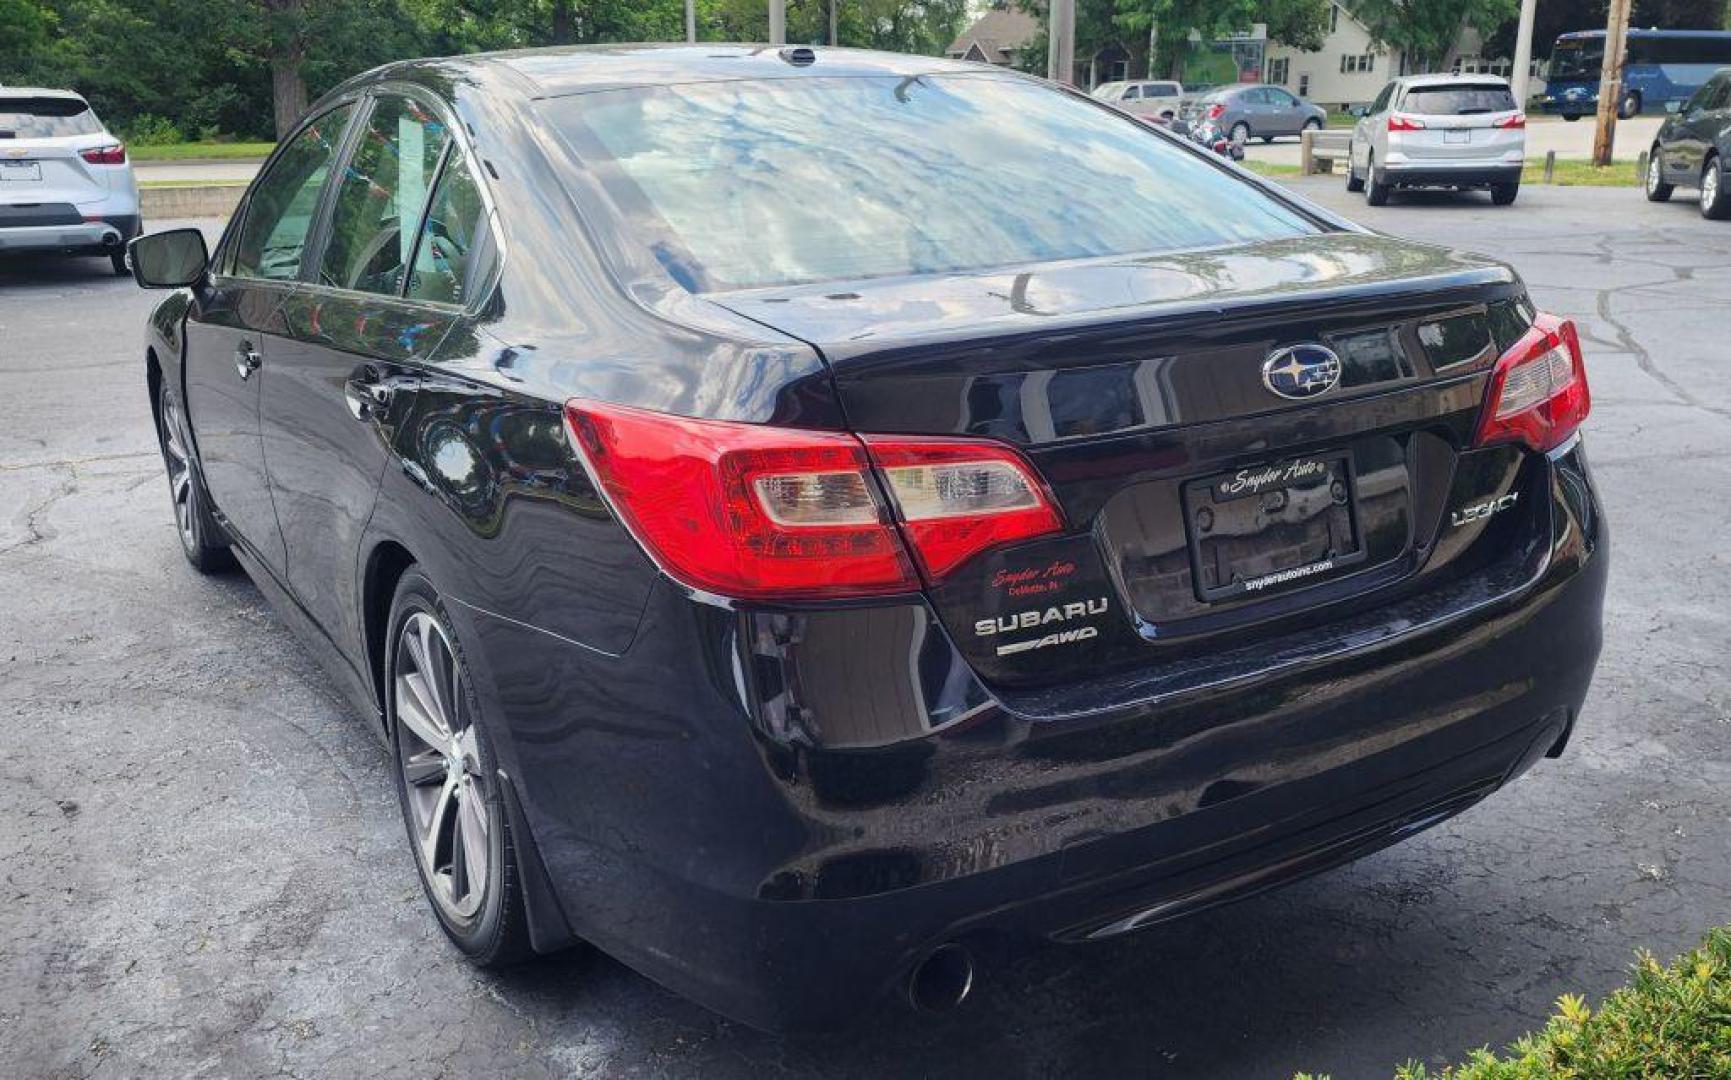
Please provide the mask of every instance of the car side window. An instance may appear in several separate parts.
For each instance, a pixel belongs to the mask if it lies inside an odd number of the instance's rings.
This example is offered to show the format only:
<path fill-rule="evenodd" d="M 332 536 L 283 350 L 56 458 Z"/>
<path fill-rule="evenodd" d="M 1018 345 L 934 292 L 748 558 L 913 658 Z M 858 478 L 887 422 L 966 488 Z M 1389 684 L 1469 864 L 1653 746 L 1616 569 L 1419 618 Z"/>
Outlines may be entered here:
<path fill-rule="evenodd" d="M 1263 90 L 1272 103 L 1284 107 L 1290 108 L 1297 105 L 1297 101 L 1287 92 L 1280 90 L 1270 88 Z"/>
<path fill-rule="evenodd" d="M 1370 113 L 1375 114 L 1385 111 L 1390 105 L 1396 85 L 1390 81 L 1382 90 L 1371 106 Z"/>
<path fill-rule="evenodd" d="M 457 305 L 467 304 L 487 281 L 497 254 L 485 204 L 466 154 L 454 147 L 436 187 L 415 252 L 405 294 L 408 298 Z"/>
<path fill-rule="evenodd" d="M 433 110 L 406 96 L 388 95 L 378 98 L 341 181 L 332 210 L 329 236 L 319 263 L 318 282 L 338 288 L 387 295 L 399 294 L 431 186 L 450 133 Z"/>
<path fill-rule="evenodd" d="M 236 277 L 289 281 L 297 280 L 306 242 L 331 165 L 354 107 L 346 104 L 319 117 L 296 135 L 254 187 L 235 249 L 231 272 Z"/>
<path fill-rule="evenodd" d="M 1120 100 L 1135 100 L 1140 98 L 1140 88 L 1136 86 L 1130 86 L 1123 91 Z"/>

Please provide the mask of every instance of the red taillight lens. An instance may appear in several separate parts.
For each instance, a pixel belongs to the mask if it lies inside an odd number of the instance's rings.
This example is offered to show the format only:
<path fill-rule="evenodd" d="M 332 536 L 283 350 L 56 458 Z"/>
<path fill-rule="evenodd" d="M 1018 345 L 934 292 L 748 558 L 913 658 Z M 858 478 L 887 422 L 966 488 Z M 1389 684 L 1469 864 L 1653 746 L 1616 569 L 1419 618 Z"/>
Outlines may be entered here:
<path fill-rule="evenodd" d="M 126 152 L 123 144 L 116 143 L 80 151 L 80 155 L 87 163 L 99 165 L 121 165 L 126 163 Z"/>
<path fill-rule="evenodd" d="M 1527 123 L 1525 113 L 1517 113 L 1494 122 L 1496 127 L 1503 129 L 1524 129 Z"/>
<path fill-rule="evenodd" d="M 1223 115 L 1225 111 L 1225 106 L 1221 103 L 1214 103 L 1207 109 L 1206 116 L 1207 119 L 1216 119 Z"/>
<path fill-rule="evenodd" d="M 1404 114 L 1395 113 L 1390 115 L 1387 121 L 1387 128 L 1388 132 L 1413 131 L 1424 130 L 1426 126 L 1423 121 L 1415 117 Z"/>
<path fill-rule="evenodd" d="M 870 450 L 854 435 L 685 418 L 610 404 L 573 399 L 565 408 L 569 432 L 626 525 L 670 575 L 694 588 L 735 598 L 760 600 L 836 598 L 912 591 L 921 585 L 903 536 L 933 581 L 988 547 L 1057 530 L 1059 519 L 1030 469 L 1007 447 L 984 441 L 869 437 Z M 900 521 L 881 503 L 880 484 L 892 494 Z"/>
<path fill-rule="evenodd" d="M 868 435 L 862 437 L 893 501 L 901 526 L 929 580 L 939 580 L 974 555 L 988 548 L 1061 531 L 1062 524 L 1043 486 L 1020 455 L 1006 446 L 980 440 L 918 438 Z"/>
<path fill-rule="evenodd" d="M 1590 413 L 1590 395 L 1578 333 L 1572 321 L 1541 314 L 1526 334 L 1498 360 L 1491 377 L 1474 444 L 1479 446 L 1516 441 L 1543 453 L 1557 447 L 1575 432 Z"/>

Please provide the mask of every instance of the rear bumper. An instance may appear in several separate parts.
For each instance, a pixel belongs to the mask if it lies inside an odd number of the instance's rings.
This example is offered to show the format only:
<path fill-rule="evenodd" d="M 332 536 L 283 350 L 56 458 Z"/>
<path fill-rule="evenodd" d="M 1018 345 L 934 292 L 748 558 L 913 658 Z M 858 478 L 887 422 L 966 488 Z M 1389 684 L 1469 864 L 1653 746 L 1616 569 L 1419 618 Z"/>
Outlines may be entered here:
<path fill-rule="evenodd" d="M 124 249 L 126 242 L 140 233 L 140 222 L 137 214 L 123 215 L 104 215 L 97 220 L 63 224 L 0 226 L 0 252 L 51 251 L 106 254 Z"/>
<path fill-rule="evenodd" d="M 982 690 L 920 604 L 773 616 L 724 611 L 658 586 L 633 646 L 621 658 L 573 651 L 555 673 L 524 639 L 523 625 L 462 611 L 459 633 L 480 643 L 476 690 L 495 701 L 508 733 L 501 753 L 534 847 L 537 943 L 549 948 L 575 932 L 674 989 L 743 1022 L 778 1030 L 838 1027 L 861 1015 L 935 944 L 989 931 L 1078 940 L 1110 936 L 1280 885 L 1394 842 L 1464 809 L 1563 745 L 1580 710 L 1598 655 L 1608 549 L 1583 454 L 1576 445 L 1548 463 L 1553 543 L 1518 589 L 1491 591 L 1449 618 L 1409 625 L 1330 656 L 1169 697 L 1119 702 L 1057 718 L 1036 716 Z M 833 734 L 871 727 L 880 744 L 837 748 Z M 582 704 L 601 698 L 603 721 Z"/>
<path fill-rule="evenodd" d="M 1450 164 L 1444 163 L 1398 164 L 1392 162 L 1377 169 L 1379 182 L 1398 187 L 1487 187 L 1520 182 L 1522 174 L 1522 164 Z"/>

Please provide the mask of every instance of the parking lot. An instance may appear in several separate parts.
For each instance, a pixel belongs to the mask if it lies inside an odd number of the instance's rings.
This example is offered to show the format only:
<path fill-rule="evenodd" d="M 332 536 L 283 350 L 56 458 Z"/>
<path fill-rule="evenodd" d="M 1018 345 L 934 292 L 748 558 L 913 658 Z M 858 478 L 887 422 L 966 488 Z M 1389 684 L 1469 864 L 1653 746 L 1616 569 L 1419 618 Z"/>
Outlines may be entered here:
<path fill-rule="evenodd" d="M 1595 398 L 1588 443 L 1614 536 L 1605 655 L 1570 752 L 1459 819 L 1375 857 L 1287 889 L 1102 947 L 1008 946 L 986 955 L 980 990 L 961 1012 L 929 1018 L 888 1006 L 852 1032 L 824 1039 L 775 1039 L 718 1019 L 601 956 L 574 952 L 497 976 L 471 971 L 441 937 L 416 882 L 382 749 L 346 709 L 245 576 L 199 579 L 179 554 L 144 393 L 140 324 L 154 297 L 111 275 L 106 260 L 0 264 L 0 713 L 11 732 L 1 756 L 0 1059 L 7 1075 L 520 1075 L 1284 1077 L 1301 1068 L 1345 1078 L 1385 1076 L 1403 1059 L 1451 1060 L 1539 1025 L 1561 992 L 1600 995 L 1621 982 L 1636 948 L 1674 954 L 1731 916 L 1731 679 L 1722 660 L 1731 643 L 1731 352 L 1731 226 L 1699 220 L 1689 195 L 1655 207 L 1633 189 L 1528 187 L 1512 209 L 1492 208 L 1486 195 L 1406 197 L 1375 211 L 1325 176 L 1293 186 L 1383 231 L 1487 252 L 1515 263 L 1542 306 L 1580 321 Z"/>

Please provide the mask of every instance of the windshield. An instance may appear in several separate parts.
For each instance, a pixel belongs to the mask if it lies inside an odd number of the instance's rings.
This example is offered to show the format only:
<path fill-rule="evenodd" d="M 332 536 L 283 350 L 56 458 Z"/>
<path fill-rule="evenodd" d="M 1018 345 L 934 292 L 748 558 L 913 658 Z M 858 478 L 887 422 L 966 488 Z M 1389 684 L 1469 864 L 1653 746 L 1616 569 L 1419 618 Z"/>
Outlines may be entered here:
<path fill-rule="evenodd" d="M 1438 85 L 1415 87 L 1409 91 L 1402 105 L 1404 111 L 1425 115 L 1469 115 L 1516 111 L 1516 103 L 1509 87 L 1495 84 L 1474 85 Z"/>
<path fill-rule="evenodd" d="M 26 98 L 0 98 L 0 138 L 54 138 L 98 133 L 103 130 L 100 123 L 85 102 L 77 99 L 50 97 Z"/>
<path fill-rule="evenodd" d="M 694 291 L 972 270 L 1063 259 L 1190 249 L 1316 232 L 1319 228 L 1300 213 L 1130 118 L 1017 76 L 949 75 L 716 82 L 581 94 L 540 103 L 555 127 L 601 183 L 619 213 L 677 281 Z"/>
<path fill-rule="evenodd" d="M 1557 41 L 1552 55 L 1550 79 L 1598 79 L 1604 57 L 1603 39 Z"/>

